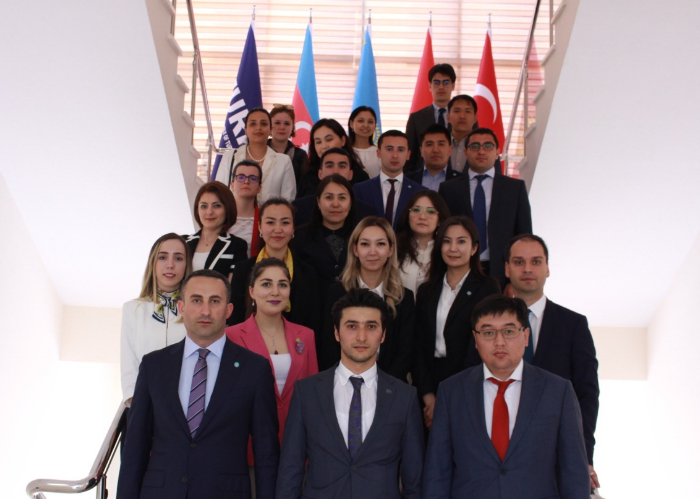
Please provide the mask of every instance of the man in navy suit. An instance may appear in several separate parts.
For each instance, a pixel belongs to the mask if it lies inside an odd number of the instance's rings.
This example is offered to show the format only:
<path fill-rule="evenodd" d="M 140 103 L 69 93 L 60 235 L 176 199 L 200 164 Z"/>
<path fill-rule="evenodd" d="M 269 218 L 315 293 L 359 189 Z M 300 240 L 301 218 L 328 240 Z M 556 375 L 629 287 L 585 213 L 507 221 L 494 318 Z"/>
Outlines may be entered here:
<path fill-rule="evenodd" d="M 419 169 L 406 173 L 406 177 L 436 192 L 442 182 L 455 178 L 462 175 L 450 167 L 450 156 L 452 149 L 450 142 L 450 132 L 444 127 L 437 124 L 432 124 L 421 135 L 420 150 L 422 158 L 423 167 Z"/>
<path fill-rule="evenodd" d="M 588 499 L 590 495 L 590 482 L 578 403 L 570 382 L 524 362 L 523 357 L 529 339 L 526 304 L 520 299 L 496 295 L 487 298 L 475 307 L 472 315 L 473 333 L 483 364 L 469 369 L 447 379 L 440 385 L 426 455 L 423 484 L 423 498 L 535 499 L 539 498 Z"/>
<path fill-rule="evenodd" d="M 543 239 L 533 234 L 522 234 L 511 239 L 506 248 L 506 274 L 511 280 L 514 296 L 523 300 L 528 308 L 531 339 L 525 354 L 525 360 L 533 365 L 551 372 L 571 381 L 580 406 L 592 488 L 599 488 L 598 478 L 593 468 L 594 435 L 599 407 L 598 363 L 593 339 L 587 323 L 586 317 L 563 307 L 549 300 L 544 294 L 543 289 L 549 273 L 548 260 L 548 249 Z"/>
<path fill-rule="evenodd" d="M 377 147 L 377 155 L 381 161 L 381 173 L 376 177 L 353 186 L 355 201 L 361 201 L 375 207 L 378 216 L 384 217 L 396 230 L 396 224 L 408 200 L 416 192 L 427 188 L 404 176 L 403 169 L 411 153 L 409 149 L 406 134 L 398 130 L 388 130 L 379 137 Z"/>
<path fill-rule="evenodd" d="M 449 124 L 447 120 L 448 104 L 455 86 L 456 74 L 454 69 L 450 64 L 442 63 L 434 66 L 430 69 L 428 76 L 429 86 L 433 99 L 433 104 L 410 114 L 406 127 L 406 132 L 411 153 L 406 169 L 408 172 L 420 168 L 420 137 L 426 128 L 432 124 L 439 124 L 449 129 Z"/>
<path fill-rule="evenodd" d="M 181 285 L 181 300 L 178 304 L 187 332 L 185 340 L 143 357 L 128 418 L 128 427 L 119 476 L 118 493 L 119 499 L 176 499 L 251 498 L 251 487 L 247 459 L 248 440 L 251 435 L 255 460 L 255 490 L 257 499 L 274 497 L 279 455 L 278 420 L 272 373 L 268 360 L 228 341 L 223 332 L 233 307 L 229 302 L 229 283 L 224 276 L 210 269 L 193 272 Z"/>
<path fill-rule="evenodd" d="M 347 499 L 378 499 L 419 498 L 421 493 L 421 476 L 423 464 L 424 440 L 422 424 L 416 389 L 380 371 L 376 363 L 378 349 L 384 338 L 386 321 L 390 311 L 383 299 L 367 289 L 353 289 L 333 306 L 332 313 L 336 339 L 341 345 L 341 361 L 335 367 L 305 379 L 296 382 L 284 434 L 277 486 L 277 499 L 308 497 Z"/>
<path fill-rule="evenodd" d="M 483 268 L 487 274 L 500 281 L 502 289 L 506 284 L 504 250 L 507 242 L 515 235 L 532 232 L 532 224 L 530 206 L 525 183 L 521 180 L 495 174 L 495 163 L 498 157 L 498 141 L 494 132 L 486 128 L 479 128 L 471 131 L 467 138 L 467 157 L 469 169 L 458 178 L 440 184 L 439 192 L 445 200 L 452 215 L 465 215 L 473 219 L 479 232 L 480 257 Z"/>

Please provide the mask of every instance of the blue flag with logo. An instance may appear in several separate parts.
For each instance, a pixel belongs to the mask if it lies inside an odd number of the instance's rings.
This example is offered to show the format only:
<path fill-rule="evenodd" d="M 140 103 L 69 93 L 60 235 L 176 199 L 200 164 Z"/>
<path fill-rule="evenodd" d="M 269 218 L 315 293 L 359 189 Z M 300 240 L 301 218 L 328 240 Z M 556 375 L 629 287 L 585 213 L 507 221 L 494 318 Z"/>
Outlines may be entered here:
<path fill-rule="evenodd" d="M 258 107 L 262 107 L 262 96 L 257 53 L 253 24 L 250 24 L 237 76 L 236 84 L 234 87 L 219 146 L 221 148 L 237 148 L 246 143 L 245 128 L 244 120 L 249 110 Z M 213 169 L 211 179 L 215 179 L 222 155 L 218 154 Z"/>
<path fill-rule="evenodd" d="M 362 105 L 373 108 L 377 116 L 375 132 L 375 138 L 381 136 L 381 122 L 376 70 L 371 40 L 370 26 L 368 26 L 365 33 L 364 45 L 362 50 L 357 80 L 352 109 L 353 110 Z"/>

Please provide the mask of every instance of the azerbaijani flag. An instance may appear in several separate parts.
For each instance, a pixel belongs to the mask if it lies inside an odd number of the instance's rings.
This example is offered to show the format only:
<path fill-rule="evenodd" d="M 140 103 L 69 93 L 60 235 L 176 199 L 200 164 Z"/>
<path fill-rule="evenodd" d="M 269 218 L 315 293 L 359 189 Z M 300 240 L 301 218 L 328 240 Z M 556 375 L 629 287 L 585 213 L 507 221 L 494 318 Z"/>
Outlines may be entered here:
<path fill-rule="evenodd" d="M 319 112 L 312 42 L 312 26 L 310 23 L 307 28 L 305 38 L 296 85 L 292 102 L 294 107 L 295 119 L 295 136 L 292 140 L 295 146 L 299 147 L 308 152 L 310 140 L 310 130 L 314 123 L 319 120 Z"/>

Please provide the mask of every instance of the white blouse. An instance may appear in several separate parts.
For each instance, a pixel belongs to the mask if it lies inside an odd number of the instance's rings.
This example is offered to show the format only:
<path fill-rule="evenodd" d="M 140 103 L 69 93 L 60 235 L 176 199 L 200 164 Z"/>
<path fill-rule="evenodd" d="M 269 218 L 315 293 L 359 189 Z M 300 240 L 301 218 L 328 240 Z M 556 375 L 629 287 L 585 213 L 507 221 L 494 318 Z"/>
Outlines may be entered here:
<path fill-rule="evenodd" d="M 378 176 L 381 169 L 381 160 L 377 156 L 377 147 L 373 145 L 366 149 L 353 148 L 358 157 L 362 163 L 363 166 L 371 178 Z"/>
<path fill-rule="evenodd" d="M 245 240 L 248 244 L 247 253 L 249 259 L 251 256 L 251 248 L 253 231 L 254 221 L 254 217 L 242 217 L 238 216 L 236 222 L 228 231 L 228 233 Z"/>
<path fill-rule="evenodd" d="M 291 366 L 292 361 L 291 354 L 287 353 L 288 354 L 272 354 L 270 355 L 274 369 L 276 383 L 280 395 L 282 394 Z"/>
<path fill-rule="evenodd" d="M 442 289 L 437 309 L 436 318 L 436 333 L 435 358 L 442 358 L 446 357 L 446 345 L 444 335 L 444 329 L 449 312 L 469 273 L 469 270 L 453 290 L 447 282 L 447 274 L 444 276 Z"/>
<path fill-rule="evenodd" d="M 194 252 L 192 260 L 192 265 L 193 271 L 201 270 L 205 268 L 206 262 L 210 252 Z"/>
<path fill-rule="evenodd" d="M 429 268 L 431 253 L 434 245 L 434 241 L 430 241 L 425 249 L 417 249 L 416 262 L 407 257 L 401 267 L 401 278 L 404 288 L 412 290 L 415 296 L 420 285 L 427 280 Z"/>

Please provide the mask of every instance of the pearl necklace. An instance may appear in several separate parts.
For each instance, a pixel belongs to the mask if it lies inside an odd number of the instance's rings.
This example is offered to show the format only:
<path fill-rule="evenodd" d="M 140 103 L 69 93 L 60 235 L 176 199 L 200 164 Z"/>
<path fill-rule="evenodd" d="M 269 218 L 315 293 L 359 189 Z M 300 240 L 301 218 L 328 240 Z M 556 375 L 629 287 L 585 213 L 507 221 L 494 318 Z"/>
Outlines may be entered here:
<path fill-rule="evenodd" d="M 264 162 L 265 159 L 267 155 L 267 147 L 265 153 L 262 159 L 258 159 L 253 156 L 250 151 L 249 146 L 250 145 L 246 145 L 246 150 L 247 156 L 248 156 L 254 161 L 258 163 Z"/>

